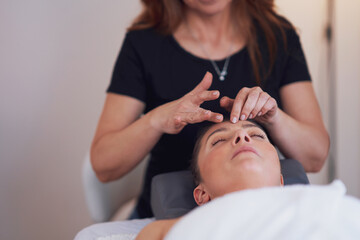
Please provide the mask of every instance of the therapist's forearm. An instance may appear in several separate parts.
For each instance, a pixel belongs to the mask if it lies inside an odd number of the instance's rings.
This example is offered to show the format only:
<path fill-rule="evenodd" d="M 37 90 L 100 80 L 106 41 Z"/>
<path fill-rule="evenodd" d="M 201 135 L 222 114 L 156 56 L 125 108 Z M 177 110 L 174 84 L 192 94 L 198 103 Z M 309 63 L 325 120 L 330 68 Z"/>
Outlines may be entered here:
<path fill-rule="evenodd" d="M 325 128 L 321 126 L 316 126 L 298 121 L 279 109 L 278 114 L 275 121 L 265 126 L 274 142 L 286 158 L 292 158 L 301 162 L 306 172 L 316 172 L 320 171 L 327 157 L 329 149 L 330 142 L 328 134 Z"/>
<path fill-rule="evenodd" d="M 92 144 L 91 153 L 91 161 L 94 169 L 100 181 L 105 182 L 115 180 L 123 176 L 134 168 L 151 150 L 159 140 L 163 133 L 152 127 L 150 123 L 150 119 L 148 115 L 145 115 L 124 129 L 106 134 Z"/>

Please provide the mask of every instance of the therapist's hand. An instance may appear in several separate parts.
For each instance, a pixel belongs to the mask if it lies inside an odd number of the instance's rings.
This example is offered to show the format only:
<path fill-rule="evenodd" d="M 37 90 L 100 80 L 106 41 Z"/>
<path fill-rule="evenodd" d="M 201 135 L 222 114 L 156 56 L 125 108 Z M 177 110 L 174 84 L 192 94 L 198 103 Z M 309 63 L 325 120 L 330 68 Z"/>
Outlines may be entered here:
<path fill-rule="evenodd" d="M 170 134 L 177 134 L 188 124 L 192 124 L 205 121 L 220 122 L 223 120 L 222 114 L 212 112 L 202 108 L 200 106 L 203 102 L 218 99 L 220 94 L 218 90 L 208 91 L 212 82 L 212 73 L 207 72 L 202 80 L 195 88 L 180 99 L 162 105 L 149 112 L 152 126 L 159 131 Z"/>
<path fill-rule="evenodd" d="M 228 97 L 223 97 L 220 101 L 220 105 L 228 111 L 231 112 L 230 117 L 230 121 L 234 123 L 240 120 L 254 119 L 265 124 L 273 123 L 276 119 L 278 111 L 278 106 L 276 100 L 269 95 L 269 94 L 265 92 L 259 87 L 248 88 L 244 87 L 238 93 L 235 99 L 232 99 Z"/>

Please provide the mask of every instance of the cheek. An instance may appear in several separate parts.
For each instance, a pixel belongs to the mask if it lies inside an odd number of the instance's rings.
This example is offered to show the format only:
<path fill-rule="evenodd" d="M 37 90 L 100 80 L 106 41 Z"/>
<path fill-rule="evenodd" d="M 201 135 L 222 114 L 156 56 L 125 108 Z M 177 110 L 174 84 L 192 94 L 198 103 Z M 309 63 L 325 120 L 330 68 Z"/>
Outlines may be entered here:
<path fill-rule="evenodd" d="M 280 162 L 279 159 L 278 154 L 275 148 L 271 146 L 271 147 L 268 148 L 266 152 L 267 160 L 266 162 L 267 164 L 266 168 L 270 170 L 271 168 L 271 172 L 275 175 L 273 176 L 279 176 L 281 172 Z"/>
<path fill-rule="evenodd" d="M 226 168 L 226 163 L 224 163 L 223 158 L 213 156 L 210 158 L 205 159 L 207 160 L 203 165 L 201 171 L 202 180 L 205 187 L 207 191 L 211 198 L 217 197 L 218 196 L 223 195 L 223 193 L 228 191 L 227 187 L 229 187 L 231 181 L 229 182 L 229 169 Z"/>
<path fill-rule="evenodd" d="M 227 155 L 227 151 L 222 148 L 217 148 L 219 149 L 215 149 L 210 152 L 205 156 L 203 158 L 201 169 L 201 174 L 203 178 L 204 181 L 208 181 L 215 178 L 216 179 L 215 175 L 216 176 L 223 174 L 224 172 L 225 163 Z"/>
<path fill-rule="evenodd" d="M 279 160 L 278 154 L 275 148 L 271 146 L 271 147 L 268 148 L 266 152 L 266 154 L 267 158 L 271 161 L 268 161 L 269 163 L 274 164 L 280 161 Z"/>
<path fill-rule="evenodd" d="M 278 158 L 278 154 L 276 149 L 271 143 L 267 142 L 264 144 L 258 145 L 259 148 L 260 146 L 262 153 L 263 157 L 268 158 L 275 159 L 273 158 Z"/>
<path fill-rule="evenodd" d="M 203 166 L 202 170 L 204 177 L 212 174 L 218 168 L 219 162 L 219 155 L 217 153 L 213 153 L 211 154 L 210 154 L 204 159 Z"/>

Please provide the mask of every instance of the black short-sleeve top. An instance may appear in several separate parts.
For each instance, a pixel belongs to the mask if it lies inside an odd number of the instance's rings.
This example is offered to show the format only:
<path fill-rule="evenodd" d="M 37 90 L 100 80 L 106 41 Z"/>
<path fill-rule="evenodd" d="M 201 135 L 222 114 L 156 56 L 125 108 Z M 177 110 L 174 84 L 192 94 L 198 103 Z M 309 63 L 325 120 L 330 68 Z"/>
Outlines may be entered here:
<path fill-rule="evenodd" d="M 210 89 L 220 90 L 220 95 L 234 98 L 241 88 L 257 86 L 254 76 L 248 51 L 246 47 L 231 55 L 227 75 L 225 81 L 220 81 L 218 76 L 210 61 L 193 55 L 182 48 L 172 35 L 162 35 L 152 28 L 142 30 L 131 31 L 127 33 L 115 65 L 111 82 L 106 92 L 126 95 L 138 99 L 146 104 L 145 113 L 163 104 L 180 98 L 191 90 L 200 82 L 207 71 L 213 74 L 213 82 Z M 183 170 L 188 168 L 197 132 L 201 124 L 187 125 L 179 134 L 175 135 L 164 134 L 151 152 L 151 158 L 147 168 L 143 190 L 136 209 L 141 217 L 152 217 L 152 212 L 150 206 L 150 185 L 152 177 L 160 173 Z M 282 35 L 278 34 L 277 39 L 277 56 L 271 73 L 265 80 L 262 89 L 275 98 L 281 109 L 282 105 L 279 93 L 280 88 L 285 85 L 300 81 L 311 81 L 305 57 L 297 33 L 291 29 L 285 30 L 287 41 L 285 45 L 282 39 Z M 202 107 L 212 111 L 227 114 L 219 105 L 219 99 L 203 103 Z M 260 33 L 258 40 L 263 59 L 267 60 L 266 42 Z M 225 61 L 225 59 L 215 62 L 222 69 Z"/>

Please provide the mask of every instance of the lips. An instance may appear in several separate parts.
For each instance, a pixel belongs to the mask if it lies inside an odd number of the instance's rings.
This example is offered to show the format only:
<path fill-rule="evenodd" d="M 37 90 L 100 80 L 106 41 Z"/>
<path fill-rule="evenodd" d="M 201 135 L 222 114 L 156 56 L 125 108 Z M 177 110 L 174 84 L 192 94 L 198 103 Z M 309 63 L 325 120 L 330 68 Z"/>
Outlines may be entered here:
<path fill-rule="evenodd" d="M 242 146 L 238 148 L 234 153 L 232 157 L 232 159 L 236 157 L 238 154 L 247 152 L 251 152 L 257 155 L 259 155 L 257 151 L 252 147 L 248 146 Z"/>

